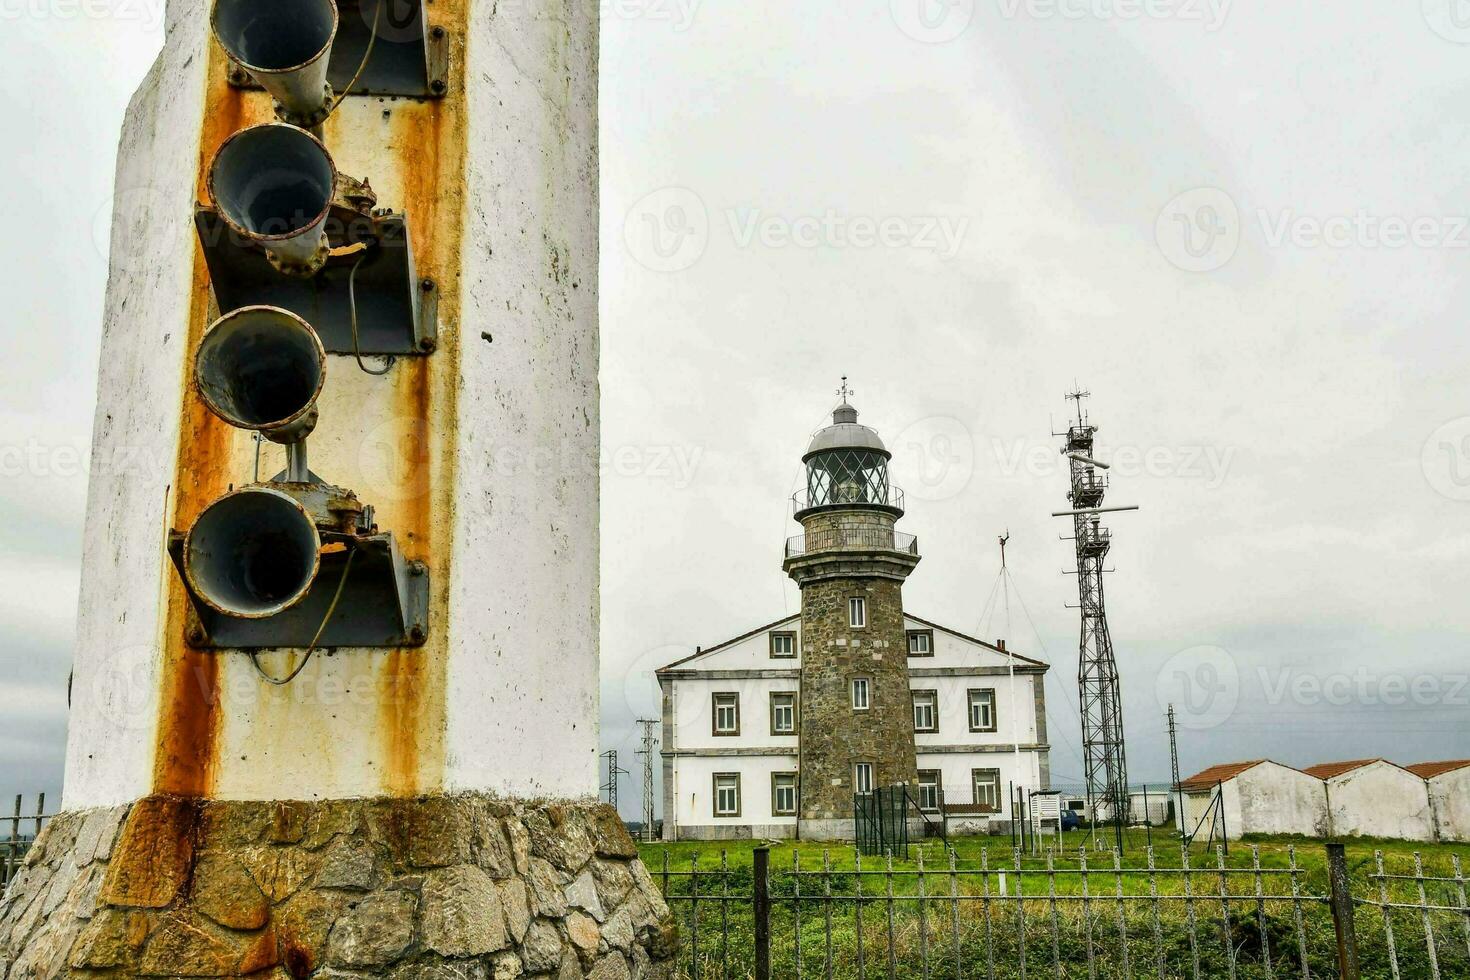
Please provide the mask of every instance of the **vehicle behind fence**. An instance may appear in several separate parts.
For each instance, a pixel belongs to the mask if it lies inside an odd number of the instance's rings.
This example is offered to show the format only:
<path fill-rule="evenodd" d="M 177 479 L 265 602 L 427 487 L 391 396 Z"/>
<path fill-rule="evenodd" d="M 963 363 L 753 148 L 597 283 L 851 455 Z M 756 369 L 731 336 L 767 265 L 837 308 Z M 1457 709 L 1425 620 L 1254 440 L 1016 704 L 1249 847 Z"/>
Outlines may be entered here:
<path fill-rule="evenodd" d="M 756 849 L 753 867 L 731 867 L 727 855 L 672 864 L 667 853 L 652 868 L 680 925 L 681 979 L 902 978 L 973 980 L 977 978 L 1189 978 L 1371 978 L 1457 980 L 1470 977 L 1470 910 L 1461 858 L 1455 855 L 1444 867 L 1428 869 L 1419 855 L 1349 864 L 1341 845 L 1305 845 L 1263 858 L 1259 847 L 1249 848 L 1249 864 L 1229 864 L 1222 849 L 1204 858 L 1174 847 L 1149 848 L 1124 862 L 1115 852 L 1050 853 L 1033 860 L 1015 849 L 963 863 L 938 841 L 913 845 L 915 866 L 898 870 L 891 858 L 867 859 L 859 852 L 823 853 L 819 864 L 793 850 L 790 867 L 771 867 L 769 849 Z M 1316 851 L 1311 866 L 1300 859 L 1309 847 Z"/>

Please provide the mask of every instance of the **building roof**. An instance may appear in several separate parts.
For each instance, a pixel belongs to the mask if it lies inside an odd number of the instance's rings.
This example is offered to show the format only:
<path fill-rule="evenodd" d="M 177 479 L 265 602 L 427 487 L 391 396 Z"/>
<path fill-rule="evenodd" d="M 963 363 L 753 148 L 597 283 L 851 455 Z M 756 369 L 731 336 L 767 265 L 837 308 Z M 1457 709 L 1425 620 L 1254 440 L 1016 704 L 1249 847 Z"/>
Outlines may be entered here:
<path fill-rule="evenodd" d="M 1441 775 L 1470 767 L 1470 760 L 1435 762 L 1422 763 L 1405 767 L 1411 772 L 1424 779 L 1431 779 Z"/>
<path fill-rule="evenodd" d="M 1349 772 L 1380 762 L 1387 762 L 1387 760 L 1376 758 L 1369 759 L 1320 764 L 1303 770 L 1308 774 L 1324 780 L 1331 779 Z"/>
<path fill-rule="evenodd" d="M 876 431 L 857 422 L 858 414 L 854 407 L 845 401 L 833 412 L 833 424 L 818 431 L 813 438 L 805 455 L 809 457 L 816 453 L 834 450 L 851 449 L 876 451 L 887 456 L 888 451 Z"/>
<path fill-rule="evenodd" d="M 702 648 L 688 656 L 659 668 L 656 673 L 674 670 L 689 664 L 695 660 L 713 654 L 765 632 L 800 621 L 800 614 L 796 613 L 751 630 L 707 648 Z M 1002 650 L 997 644 L 984 641 L 906 612 L 903 616 L 930 629 L 935 629 L 1013 659 L 1021 666 L 1049 669 L 1050 664 L 1015 653 L 1009 650 Z"/>
<path fill-rule="evenodd" d="M 1216 765 L 1180 781 L 1180 789 L 1186 791 L 1212 788 L 1217 784 L 1234 778 L 1247 771 L 1268 761 L 1263 759 L 1251 761 Z"/>

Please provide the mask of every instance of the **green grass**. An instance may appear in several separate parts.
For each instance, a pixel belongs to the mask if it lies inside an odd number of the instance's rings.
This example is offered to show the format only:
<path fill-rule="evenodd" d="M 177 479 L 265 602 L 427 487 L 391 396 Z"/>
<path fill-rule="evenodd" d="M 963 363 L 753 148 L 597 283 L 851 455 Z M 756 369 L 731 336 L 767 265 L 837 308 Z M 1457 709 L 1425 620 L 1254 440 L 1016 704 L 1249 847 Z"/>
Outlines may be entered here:
<path fill-rule="evenodd" d="M 913 845 L 908 861 L 893 861 L 892 901 L 883 858 L 858 859 L 851 847 L 787 842 L 771 843 L 773 976 L 794 978 L 799 959 L 805 976 L 824 977 L 829 942 L 835 978 L 858 977 L 860 950 L 864 975 L 878 977 L 893 976 L 977 977 L 1014 975 L 1023 950 L 1032 976 L 1087 977 L 1089 949 L 1098 978 L 1156 977 L 1160 956 L 1168 977 L 1190 977 L 1198 955 L 1201 977 L 1228 976 L 1227 937 L 1239 980 L 1270 976 L 1300 976 L 1303 955 L 1314 976 L 1335 976 L 1334 928 L 1328 908 L 1314 897 L 1328 893 L 1325 847 L 1321 841 L 1272 837 L 1232 843 L 1225 865 L 1239 872 L 1227 875 L 1228 910 L 1222 907 L 1216 855 L 1195 847 L 1187 880 L 1194 899 L 1186 902 L 1180 851 L 1169 830 L 1154 829 L 1153 838 L 1158 875 L 1147 874 L 1147 834 L 1130 830 L 1117 875 L 1109 852 L 1088 852 L 1087 899 L 1083 901 L 1079 851 L 1089 840 L 1085 832 L 1070 832 L 1048 868 L 1046 854 L 1021 857 L 1021 901 L 999 901 L 999 870 L 1007 871 L 1007 893 L 1016 896 L 1015 856 L 1006 837 L 954 838 L 956 876 L 940 840 Z M 752 864 L 756 842 L 644 844 L 643 857 L 654 878 L 667 886 L 680 924 L 685 976 L 745 978 L 753 968 Z M 1419 845 L 1400 841 L 1352 840 L 1347 846 L 1350 881 L 1358 898 L 1378 898 L 1375 851 L 1382 851 L 1387 873 L 1412 875 L 1417 852 L 1427 877 L 1453 877 L 1454 855 L 1470 871 L 1470 846 Z M 1436 911 L 1430 917 L 1442 977 L 1470 977 L 1470 916 Z M 1397 911 L 1390 914 L 1402 980 L 1431 976 L 1421 912 Z M 1387 936 L 1382 910 L 1363 904 L 1355 915 L 1366 978 L 1390 977 Z M 701 896 L 728 894 L 729 902 L 700 902 L 697 920 L 688 899 L 693 886 L 688 871 L 716 872 L 723 864 L 729 875 L 700 879 Z M 1458 886 L 1453 882 L 1426 882 L 1428 904 L 1463 908 Z M 1391 901 L 1416 903 L 1418 883 L 1412 881 L 1388 882 Z M 1302 902 L 1293 903 L 1289 869 L 1294 848 Z M 1260 854 L 1262 904 L 1256 902 L 1253 849 Z M 921 854 L 926 904 L 917 902 Z M 1130 898 L 1121 911 L 1115 897 L 1118 887 Z M 926 946 L 932 968 L 926 974 L 921 965 Z M 819 896 L 830 890 L 838 901 L 824 904 Z M 826 861 L 833 871 L 830 879 L 820 873 Z M 1154 889 L 1163 900 L 1148 901 Z"/>

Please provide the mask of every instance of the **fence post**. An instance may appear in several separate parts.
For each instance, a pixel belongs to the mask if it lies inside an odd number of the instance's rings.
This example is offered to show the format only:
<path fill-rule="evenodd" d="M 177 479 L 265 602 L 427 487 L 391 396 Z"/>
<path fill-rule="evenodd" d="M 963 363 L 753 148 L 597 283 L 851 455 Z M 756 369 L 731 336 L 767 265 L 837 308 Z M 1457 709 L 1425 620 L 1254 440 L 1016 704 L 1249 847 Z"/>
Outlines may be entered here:
<path fill-rule="evenodd" d="M 769 847 L 754 848 L 753 885 L 754 938 L 755 942 L 755 980 L 770 980 L 770 906 L 769 883 Z"/>
<path fill-rule="evenodd" d="M 1354 905 L 1350 889 L 1344 844 L 1330 842 L 1327 846 L 1328 869 L 1330 884 L 1330 903 L 1336 931 L 1340 976 L 1342 980 L 1360 980 L 1361 976 L 1358 954 L 1354 915 Z"/>

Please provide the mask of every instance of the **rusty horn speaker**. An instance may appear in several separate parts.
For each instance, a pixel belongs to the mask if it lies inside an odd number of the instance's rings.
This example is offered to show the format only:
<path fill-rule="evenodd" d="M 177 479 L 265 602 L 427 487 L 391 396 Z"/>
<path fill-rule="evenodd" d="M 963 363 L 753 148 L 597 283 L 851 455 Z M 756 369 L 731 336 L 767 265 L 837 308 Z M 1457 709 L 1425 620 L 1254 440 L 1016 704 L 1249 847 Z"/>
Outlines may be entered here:
<path fill-rule="evenodd" d="M 326 230 L 338 174 L 326 146 L 305 130 L 285 124 L 269 123 L 238 131 L 221 146 L 213 161 L 208 180 L 209 193 L 220 214 L 233 231 L 262 247 L 277 269 L 288 276 L 311 277 L 325 265 L 329 249 Z"/>
<path fill-rule="evenodd" d="M 251 306 L 234 311 L 217 320 L 206 333 L 195 356 L 195 383 L 209 411 L 232 426 L 259 431 L 265 439 L 284 445 L 298 444 L 312 432 L 318 420 L 317 401 L 324 386 L 326 357 L 322 343 L 308 322 L 287 310 L 268 306 Z"/>
<path fill-rule="evenodd" d="M 257 486 L 238 490 L 216 500 L 200 516 L 186 536 L 183 555 L 185 576 L 198 599 L 222 614 L 243 619 L 268 619 L 299 604 L 308 594 L 319 570 L 321 541 L 314 522 L 300 503 L 280 490 Z"/>
<path fill-rule="evenodd" d="M 216 0 L 212 16 L 212 31 L 230 59 L 254 77 L 275 99 L 278 116 L 288 122 L 309 128 L 321 124 L 329 113 L 334 96 L 327 79 L 328 66 L 340 19 L 335 0 Z"/>

